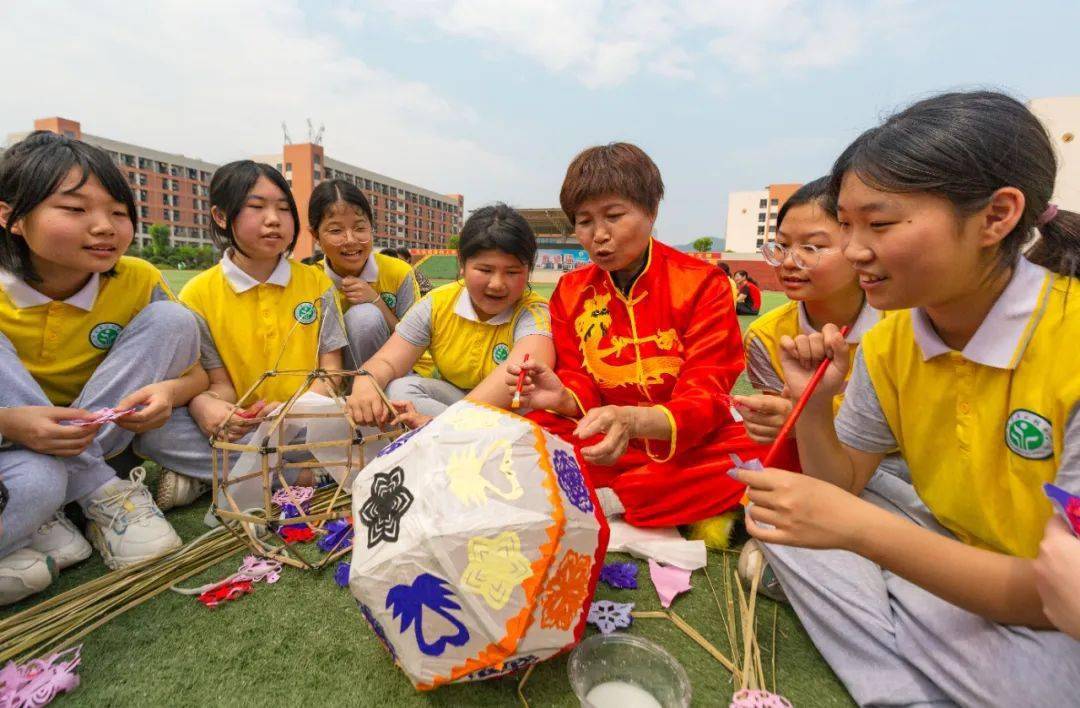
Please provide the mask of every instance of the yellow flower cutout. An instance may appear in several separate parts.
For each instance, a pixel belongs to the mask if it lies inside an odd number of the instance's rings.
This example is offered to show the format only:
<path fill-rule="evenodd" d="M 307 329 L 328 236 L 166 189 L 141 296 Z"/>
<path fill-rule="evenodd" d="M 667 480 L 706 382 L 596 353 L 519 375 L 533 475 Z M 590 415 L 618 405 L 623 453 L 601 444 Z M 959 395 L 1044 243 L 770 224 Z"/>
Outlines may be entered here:
<path fill-rule="evenodd" d="M 508 531 L 491 538 L 479 536 L 470 539 L 468 545 L 468 554 L 469 562 L 459 582 L 466 590 L 481 595 L 485 601 L 492 609 L 500 610 L 507 604 L 514 589 L 533 574 L 528 558 L 520 552 L 521 546 L 518 534 Z"/>

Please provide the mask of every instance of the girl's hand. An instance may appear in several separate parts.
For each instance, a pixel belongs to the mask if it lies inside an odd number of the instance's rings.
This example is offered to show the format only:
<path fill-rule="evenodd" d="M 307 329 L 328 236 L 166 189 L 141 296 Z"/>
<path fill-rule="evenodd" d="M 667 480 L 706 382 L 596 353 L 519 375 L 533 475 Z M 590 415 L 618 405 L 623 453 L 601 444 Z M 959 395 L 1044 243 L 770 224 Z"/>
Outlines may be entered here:
<path fill-rule="evenodd" d="M 848 344 L 840 334 L 839 329 L 831 324 L 826 324 L 821 333 L 814 333 L 810 335 L 799 335 L 793 339 L 787 336 L 781 338 L 781 362 L 788 391 L 791 398 L 799 399 L 818 366 L 826 358 L 830 358 L 830 363 L 823 378 L 813 394 L 812 401 L 829 401 L 843 390 L 850 364 Z"/>
<path fill-rule="evenodd" d="M 761 471 L 733 469 L 728 473 L 734 478 L 748 485 L 747 493 L 753 505 L 746 510 L 746 530 L 754 537 L 764 542 L 809 548 L 853 550 L 856 538 L 864 526 L 862 519 L 868 508 L 872 511 L 873 506 L 837 486 L 810 476 L 773 468 Z M 774 528 L 765 528 L 760 524 L 768 524 Z"/>
<path fill-rule="evenodd" d="M 520 364 L 507 364 L 505 381 L 511 396 L 516 393 L 519 373 L 524 370 L 526 374 L 522 386 L 520 398 L 521 408 L 540 410 L 560 410 L 565 401 L 567 392 L 560 379 L 550 367 L 537 360 L 531 359 Z"/>
<path fill-rule="evenodd" d="M 577 424 L 573 435 L 580 439 L 586 439 L 598 434 L 604 434 L 603 440 L 594 445 L 582 448 L 581 453 L 586 462 L 596 465 L 613 465 L 625 451 L 631 438 L 635 436 L 635 408 L 628 406 L 617 406 L 613 405 L 590 409 Z"/>
<path fill-rule="evenodd" d="M 81 409 L 46 406 L 28 406 L 0 409 L 0 434 L 4 438 L 36 452 L 61 457 L 79 456 L 91 443 L 102 424 L 82 426 L 62 425 L 62 421 L 71 421 L 90 418 L 93 414 Z"/>
<path fill-rule="evenodd" d="M 377 383 L 368 376 L 357 376 L 354 381 L 351 395 L 345 401 L 353 421 L 357 425 L 380 427 L 389 423 L 395 415 L 392 410 L 388 409 L 382 397 L 376 389 Z"/>
<path fill-rule="evenodd" d="M 190 415 L 205 435 L 232 442 L 242 438 L 257 422 L 244 419 L 232 414 L 236 409 L 236 405 L 209 395 L 201 394 L 191 400 L 188 405 Z"/>
<path fill-rule="evenodd" d="M 142 405 L 142 408 L 115 420 L 116 425 L 126 430 L 136 433 L 140 433 L 159 428 L 165 424 L 171 415 L 173 407 L 173 387 L 171 382 L 161 382 L 148 385 L 126 396 L 116 405 L 116 409 L 126 409 Z"/>
<path fill-rule="evenodd" d="M 342 279 L 341 289 L 347 301 L 351 304 L 373 303 L 379 296 L 372 286 L 361 278 L 349 276 Z"/>
<path fill-rule="evenodd" d="M 1063 519 L 1056 514 L 1050 518 L 1034 564 L 1036 587 L 1043 604 L 1044 614 L 1057 628 L 1075 639 L 1080 640 L 1080 539 L 1074 537 Z"/>
<path fill-rule="evenodd" d="M 434 417 L 417 412 L 412 401 L 391 401 L 396 415 L 390 422 L 391 425 L 403 424 L 410 429 L 415 429 L 424 425 Z"/>
<path fill-rule="evenodd" d="M 780 429 L 786 421 L 793 407 L 792 401 L 782 396 L 770 395 L 758 395 L 744 396 L 734 395 L 732 398 L 744 420 L 744 426 L 749 437 L 754 441 L 758 443 L 768 444 L 774 441 Z"/>

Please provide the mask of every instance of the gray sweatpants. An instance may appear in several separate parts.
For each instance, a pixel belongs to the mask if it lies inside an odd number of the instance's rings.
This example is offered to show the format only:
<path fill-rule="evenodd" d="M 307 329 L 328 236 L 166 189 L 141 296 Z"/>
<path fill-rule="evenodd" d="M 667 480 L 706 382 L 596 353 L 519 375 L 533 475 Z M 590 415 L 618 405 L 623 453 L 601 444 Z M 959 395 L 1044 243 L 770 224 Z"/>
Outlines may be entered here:
<path fill-rule="evenodd" d="M 386 389 L 386 395 L 391 401 L 403 400 L 412 402 L 419 413 L 431 416 L 437 416 L 452 404 L 464 399 L 468 392 L 458 388 L 451 383 L 438 379 L 433 379 L 415 375 L 409 375 L 390 382 Z"/>
<path fill-rule="evenodd" d="M 370 358 L 384 345 L 391 335 L 390 329 L 382 313 L 376 305 L 369 303 L 364 303 L 351 306 L 344 314 L 345 329 L 349 344 L 344 353 L 345 368 L 354 369 L 359 367 Z"/>
<path fill-rule="evenodd" d="M 123 451 L 136 435 L 111 423 L 102 427 L 89 447 L 80 456 L 64 458 L 38 453 L 18 446 L 0 451 L 0 476 L 10 491 L 10 501 L 3 514 L 3 533 L 0 537 L 0 558 L 26 545 L 32 534 L 64 504 L 83 499 L 117 476 L 104 460 Z M 94 411 L 106 407 L 115 407 L 123 397 L 146 385 L 178 377 L 195 363 L 200 347 L 195 317 L 183 306 L 170 301 L 155 301 L 143 308 L 122 331 L 71 407 Z M 52 406 L 44 392 L 21 362 L 11 341 L 0 333 L 0 407 Z"/>
<path fill-rule="evenodd" d="M 1080 690 L 1080 643 L 1060 632 L 997 624 L 949 603 L 860 556 L 841 550 L 815 550 L 763 544 L 765 555 L 811 639 L 860 706 L 916 705 L 1005 706 L 1011 707 L 1074 705 Z M 926 510 L 909 484 L 879 471 L 862 495 L 867 501 L 945 535 L 950 535 Z"/>

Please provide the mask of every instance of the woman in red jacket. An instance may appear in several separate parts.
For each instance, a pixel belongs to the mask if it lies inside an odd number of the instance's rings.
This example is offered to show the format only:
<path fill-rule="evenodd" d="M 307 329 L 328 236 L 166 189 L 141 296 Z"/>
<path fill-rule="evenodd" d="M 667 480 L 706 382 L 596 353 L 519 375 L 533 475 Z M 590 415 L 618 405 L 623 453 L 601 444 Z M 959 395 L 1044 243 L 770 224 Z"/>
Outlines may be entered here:
<path fill-rule="evenodd" d="M 507 384 L 513 386 L 522 367 L 526 372 L 521 404 L 535 410 L 531 417 L 576 445 L 607 514 L 623 512 L 628 522 L 646 527 L 685 524 L 719 515 L 737 505 L 744 487 L 725 474 L 732 464 L 728 453 L 754 457 L 761 452 L 733 420 L 725 398 L 744 366 L 741 336 L 730 289 L 719 270 L 651 238 L 663 186 L 656 164 L 635 145 L 618 143 L 586 149 L 570 164 L 560 195 L 561 205 L 593 263 L 562 276 L 552 296 L 550 308 L 557 360 L 554 370 L 532 361 L 508 367 Z"/>

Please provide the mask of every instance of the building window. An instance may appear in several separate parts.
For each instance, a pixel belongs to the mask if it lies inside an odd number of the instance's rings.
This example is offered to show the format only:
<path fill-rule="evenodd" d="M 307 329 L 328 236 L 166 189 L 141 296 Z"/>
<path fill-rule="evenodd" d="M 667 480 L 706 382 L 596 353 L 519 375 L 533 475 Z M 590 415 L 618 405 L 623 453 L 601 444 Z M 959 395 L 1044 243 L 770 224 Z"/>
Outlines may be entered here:
<path fill-rule="evenodd" d="M 175 221 L 180 221 L 180 214 L 179 210 L 173 210 L 172 214 L 174 222 Z"/>
<path fill-rule="evenodd" d="M 761 238 L 757 239 L 756 244 L 759 248 L 760 247 L 764 244 L 764 239 L 759 239 Z"/>
<path fill-rule="evenodd" d="M 149 210 L 147 206 L 139 206 L 140 215 L 140 219 L 144 220 L 149 218 Z M 146 233 L 146 226 L 147 226 L 144 222 L 142 225 L 144 230 L 143 232 Z"/>
<path fill-rule="evenodd" d="M 192 184 L 192 194 L 197 195 L 199 194 L 199 186 L 196 184 Z"/>
<path fill-rule="evenodd" d="M 762 224 L 757 227 L 757 234 L 762 236 L 765 232 L 765 228 Z"/>
<path fill-rule="evenodd" d="M 276 168 L 279 173 L 282 171 L 282 163 L 276 163 Z"/>
<path fill-rule="evenodd" d="M 378 205 L 378 196 L 374 195 L 372 195 L 371 199 L 371 203 L 374 208 Z"/>
<path fill-rule="evenodd" d="M 760 208 L 764 209 L 767 205 L 767 200 L 764 198 L 762 198 L 759 203 L 759 208 Z"/>
<path fill-rule="evenodd" d="M 317 181 L 321 180 L 321 174 L 319 170 L 315 170 L 313 176 L 315 181 Z"/>
<path fill-rule="evenodd" d="M 770 205 L 773 206 L 777 206 L 778 204 L 778 199 L 774 198 L 770 199 Z"/>
<path fill-rule="evenodd" d="M 316 166 L 321 164 L 321 159 L 319 155 L 314 155 L 313 158 L 313 162 Z"/>
<path fill-rule="evenodd" d="M 766 215 L 763 213 L 759 213 L 758 216 L 758 222 L 763 224 L 766 220 Z"/>
<path fill-rule="evenodd" d="M 286 161 L 285 166 L 286 173 L 288 173 L 292 171 L 292 164 L 287 162 Z"/>
<path fill-rule="evenodd" d="M 139 190 L 139 200 L 145 202 L 148 198 L 148 194 L 146 190 Z"/>
<path fill-rule="evenodd" d="M 775 233 L 776 231 L 776 224 L 771 224 L 768 229 L 769 233 Z"/>

